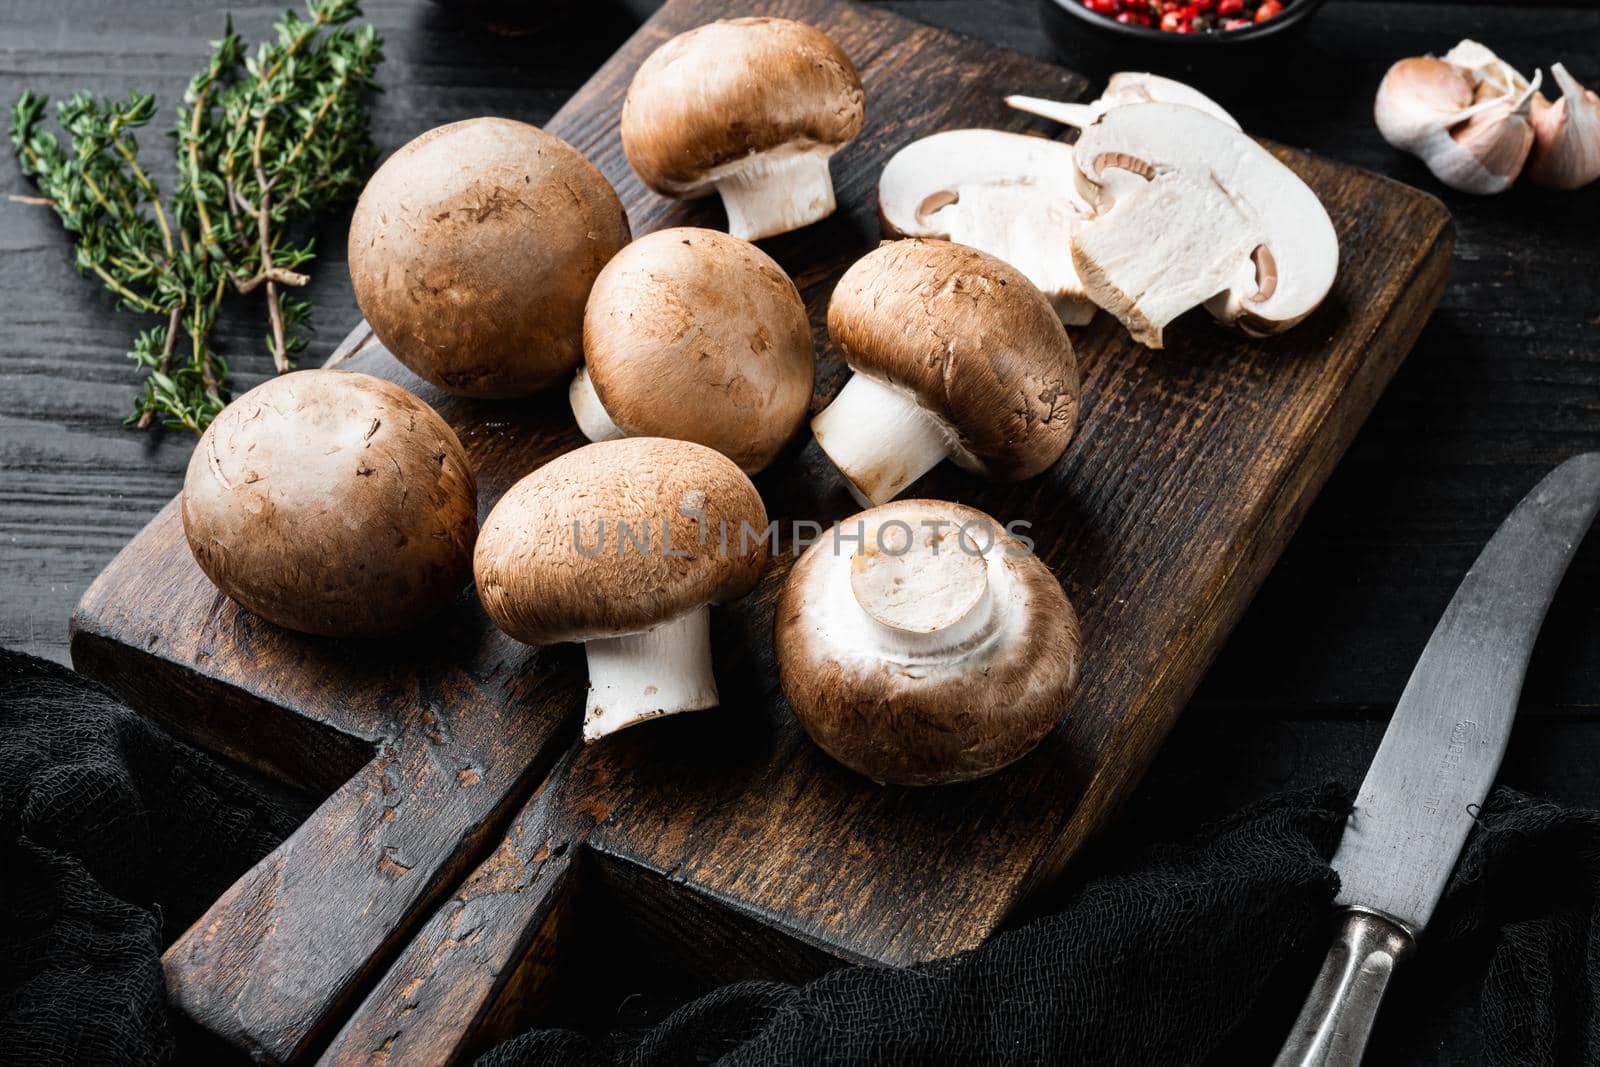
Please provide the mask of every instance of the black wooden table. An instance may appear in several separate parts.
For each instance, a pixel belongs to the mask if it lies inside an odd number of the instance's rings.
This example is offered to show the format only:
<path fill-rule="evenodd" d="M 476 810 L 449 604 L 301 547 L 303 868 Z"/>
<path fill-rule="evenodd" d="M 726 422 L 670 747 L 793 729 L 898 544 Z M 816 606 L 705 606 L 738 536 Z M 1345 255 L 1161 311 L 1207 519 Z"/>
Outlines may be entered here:
<path fill-rule="evenodd" d="M 1458 220 L 1454 271 L 1440 309 L 1277 567 L 1120 824 L 1089 863 L 1112 861 L 1139 843 L 1176 833 L 1273 789 L 1335 777 L 1358 782 L 1413 662 L 1460 577 L 1501 518 L 1543 472 L 1572 453 L 1600 448 L 1600 187 L 1559 195 L 1523 189 L 1485 200 L 1443 191 L 1417 162 L 1388 149 L 1371 125 L 1371 96 L 1385 67 L 1397 57 L 1443 50 L 1465 35 L 1484 41 L 1527 72 L 1561 59 L 1582 82 L 1600 86 L 1600 13 L 1593 5 L 1358 3 L 1333 0 L 1301 39 L 1265 63 L 1224 72 L 1157 68 L 1213 90 L 1251 132 L 1385 173 L 1440 194 Z M 0 643 L 65 661 L 70 608 L 102 565 L 179 487 L 192 443 L 185 435 L 142 436 L 121 427 L 134 387 L 125 352 L 137 322 L 72 270 L 69 246 L 48 209 L 0 200 Z M 385 151 L 434 124 L 487 113 L 541 122 L 608 56 L 652 6 L 644 0 L 591 0 L 561 23 L 531 27 L 504 13 L 486 19 L 458 6 L 376 0 L 365 6 L 388 42 L 374 129 Z M 286 0 L 225 5 L 184 0 L 9 0 L 0 7 L 0 97 L 8 104 L 25 86 L 60 97 L 82 88 L 118 96 L 133 88 L 154 90 L 168 109 L 220 30 L 225 6 L 248 40 L 261 37 Z M 1582 550 L 1541 638 L 1502 781 L 1561 799 L 1600 805 L 1600 540 L 1600 536 Z M 1402 975 L 1376 1047 L 1424 1062 L 1457 1062 L 1473 1048 L 1474 988 L 1410 988 Z M 1051 57 L 1032 0 L 891 0 L 886 7 L 1021 51 Z M 312 291 L 319 331 L 304 362 L 316 365 L 358 317 L 344 266 L 342 217 L 324 228 Z M 257 323 L 235 324 L 218 337 L 243 389 L 270 371 Z M 0 195 L 31 193 L 7 152 L 0 166 Z M 1076 64 L 1094 77 L 1106 74 L 1086 52 Z M 167 150 L 150 139 L 146 157 L 163 162 Z M 505 10 L 548 8 L 531 0 Z"/>

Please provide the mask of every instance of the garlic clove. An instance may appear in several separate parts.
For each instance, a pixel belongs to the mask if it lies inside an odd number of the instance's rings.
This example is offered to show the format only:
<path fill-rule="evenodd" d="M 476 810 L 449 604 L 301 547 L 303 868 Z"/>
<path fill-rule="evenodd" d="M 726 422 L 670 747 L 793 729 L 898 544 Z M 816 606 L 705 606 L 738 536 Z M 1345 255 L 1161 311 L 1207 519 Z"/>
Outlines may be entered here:
<path fill-rule="evenodd" d="M 1530 118 L 1532 95 L 1531 89 L 1517 101 L 1494 99 L 1495 106 L 1473 115 L 1450 131 L 1452 140 L 1465 151 L 1465 156 L 1454 152 L 1445 165 L 1455 177 L 1455 182 L 1436 169 L 1435 173 L 1454 187 L 1476 192 L 1470 185 L 1481 182 L 1488 186 L 1484 191 L 1497 192 L 1510 185 L 1521 172 L 1533 145 L 1534 133 Z"/>
<path fill-rule="evenodd" d="M 1421 56 L 1402 60 L 1393 65 L 1380 86 L 1373 112 L 1380 132 L 1391 145 L 1420 157 L 1439 180 L 1458 190 L 1478 194 L 1495 194 L 1510 186 L 1522 169 L 1534 142 L 1530 116 L 1541 75 L 1529 82 L 1481 48 L 1493 63 L 1472 50 L 1462 53 L 1465 42 L 1452 51 L 1459 61 Z M 1521 85 L 1514 96 L 1502 91 L 1501 85 Z M 1484 80 L 1475 80 L 1473 71 L 1483 72 Z"/>
<path fill-rule="evenodd" d="M 1451 64 L 1433 57 L 1414 57 L 1400 60 L 1391 67 L 1380 85 L 1375 102 L 1374 115 L 1379 130 L 1389 144 L 1403 151 L 1417 153 L 1423 141 L 1437 129 L 1474 103 L 1474 87 L 1469 77 Z"/>
<path fill-rule="evenodd" d="M 1567 190 L 1576 189 L 1600 178 L 1600 95 L 1577 82 L 1560 62 L 1551 67 L 1552 75 L 1564 94 L 1553 104 L 1536 99 L 1531 115 L 1535 143 L 1526 171 L 1531 181 L 1544 187 Z"/>

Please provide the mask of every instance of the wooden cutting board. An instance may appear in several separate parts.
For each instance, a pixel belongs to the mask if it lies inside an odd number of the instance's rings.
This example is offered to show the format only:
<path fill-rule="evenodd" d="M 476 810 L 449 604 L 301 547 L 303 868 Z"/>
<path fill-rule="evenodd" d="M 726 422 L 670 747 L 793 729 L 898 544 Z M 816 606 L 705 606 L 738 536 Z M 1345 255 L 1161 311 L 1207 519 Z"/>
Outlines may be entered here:
<path fill-rule="evenodd" d="M 705 975 L 807 977 L 842 959 L 910 963 L 975 946 L 1060 871 L 1135 785 L 1210 661 L 1422 327 L 1443 287 L 1452 239 L 1448 214 L 1434 198 L 1370 174 L 1284 149 L 1278 153 L 1322 195 L 1342 239 L 1341 278 L 1322 310 L 1284 337 L 1254 343 L 1193 315 L 1170 330 L 1167 351 L 1144 351 L 1105 315 L 1074 335 L 1084 379 L 1082 427 L 1064 459 L 1044 476 L 1017 486 L 989 486 L 946 465 L 915 486 L 914 495 L 963 500 L 1003 520 L 1030 519 L 1032 537 L 1079 610 L 1086 639 L 1085 682 L 1063 724 L 1030 758 L 983 782 L 932 790 L 878 787 L 828 760 L 793 723 L 776 685 L 770 647 L 771 608 L 792 560 L 780 555 L 748 599 L 713 614 L 722 708 L 647 724 L 585 749 L 577 740 L 584 666 L 577 647 L 524 648 L 492 628 L 469 588 L 443 616 L 403 639 L 351 644 L 299 636 L 256 619 L 216 592 L 190 558 L 175 505 L 165 507 L 96 580 L 74 615 L 73 660 L 186 738 L 328 798 L 292 837 L 233 886 L 165 956 L 172 999 L 196 1021 L 264 1059 L 429 1063 L 467 1054 L 536 1018 L 585 954 L 574 915 L 588 914 Z M 1056 133 L 1000 103 L 1007 91 L 1073 99 L 1087 86 L 1067 71 L 876 11 L 827 0 L 755 0 L 740 12 L 788 15 L 821 26 L 854 58 L 867 88 L 867 129 L 833 164 L 841 211 L 827 222 L 763 243 L 801 286 L 816 325 L 820 362 L 814 410 L 833 396 L 846 375 L 820 324 L 835 278 L 878 240 L 875 180 L 889 153 L 934 131 L 977 125 Z M 679 224 L 723 225 L 719 205 L 660 200 L 634 179 L 617 141 L 618 108 L 633 70 L 665 38 L 725 13 L 713 0 L 670 0 L 548 125 L 599 164 L 627 205 L 635 234 Z M 401 382 L 427 399 L 456 427 L 478 470 L 483 513 L 522 474 L 582 443 L 560 391 L 530 400 L 494 404 L 453 399 L 419 381 L 358 332 L 349 366 Z M 856 511 L 839 478 L 807 439 L 757 479 L 774 519 L 832 522 Z"/>

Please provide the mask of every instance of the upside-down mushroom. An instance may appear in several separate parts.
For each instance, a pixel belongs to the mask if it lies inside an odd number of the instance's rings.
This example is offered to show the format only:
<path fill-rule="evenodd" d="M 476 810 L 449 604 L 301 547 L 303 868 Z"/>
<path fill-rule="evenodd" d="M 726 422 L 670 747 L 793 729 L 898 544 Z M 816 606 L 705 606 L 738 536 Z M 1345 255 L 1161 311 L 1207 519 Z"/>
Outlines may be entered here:
<path fill-rule="evenodd" d="M 854 373 L 831 404 L 811 421 L 817 442 L 844 476 L 851 493 L 863 506 L 888 502 L 940 462 L 948 458 L 965 469 L 1002 481 L 1022 480 L 1044 471 L 1063 453 L 1074 431 L 1080 382 L 1070 340 L 1049 301 L 1017 269 L 982 251 L 944 241 L 910 239 L 885 243 L 854 264 L 840 280 L 829 303 L 828 334 Z"/>
<path fill-rule="evenodd" d="M 729 233 L 753 241 L 797 229 L 833 214 L 836 204 L 828 160 L 860 132 L 864 119 L 864 92 L 850 58 L 823 32 L 802 22 L 779 18 L 736 18 L 709 23 L 668 40 L 646 59 L 632 80 L 623 105 L 620 130 L 624 152 L 643 183 L 662 195 L 685 199 L 719 192 L 727 212 Z"/>
<path fill-rule="evenodd" d="M 879 782 L 921 786 L 962 781 L 992 773 L 1030 752 L 1062 718 L 1079 681 L 1081 649 L 1077 617 L 1056 579 L 1040 559 L 986 514 L 957 504 L 905 499 L 844 519 L 839 539 L 827 534 L 804 553 L 789 575 L 775 614 L 775 652 L 781 686 L 797 719 L 817 744 L 841 763 Z"/>
<path fill-rule="evenodd" d="M 719 698 L 712 665 L 708 607 L 741 597 L 755 585 L 767 558 L 766 515 L 759 493 L 737 466 L 718 452 L 692 442 L 639 437 L 590 444 L 559 457 L 523 478 L 504 494 L 485 521 L 473 560 L 477 590 L 490 620 L 513 638 L 531 644 L 584 643 L 590 682 L 582 734 L 587 742 L 651 718 L 716 706 Z"/>

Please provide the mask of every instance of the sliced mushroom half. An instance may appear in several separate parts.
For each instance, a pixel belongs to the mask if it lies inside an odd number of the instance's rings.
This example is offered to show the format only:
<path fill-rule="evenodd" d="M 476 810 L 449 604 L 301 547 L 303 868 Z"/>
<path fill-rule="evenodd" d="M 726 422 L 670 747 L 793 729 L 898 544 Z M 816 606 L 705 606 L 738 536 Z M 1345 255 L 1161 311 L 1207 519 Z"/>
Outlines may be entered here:
<path fill-rule="evenodd" d="M 1079 191 L 1096 212 L 1075 227 L 1072 256 L 1090 296 L 1126 325 L 1136 339 L 1153 348 L 1162 348 L 1164 326 L 1200 303 L 1217 319 L 1256 337 L 1282 332 L 1302 320 L 1318 307 L 1332 286 L 1338 266 L 1338 239 L 1323 204 L 1298 176 L 1247 135 L 1184 104 L 1146 103 L 1113 108 L 1084 130 L 1074 149 Z"/>
<path fill-rule="evenodd" d="M 1072 227 L 1089 210 L 1075 191 L 1072 147 L 1057 141 L 999 130 L 966 129 L 943 132 L 915 141 L 898 151 L 884 168 L 879 185 L 879 208 L 884 231 L 892 236 L 941 238 L 981 250 L 1010 263 L 1045 293 L 1066 325 L 1083 325 L 1092 317 L 1096 306 L 1089 300 L 1072 262 L 1070 247 Z"/>

